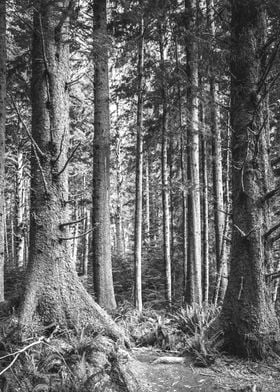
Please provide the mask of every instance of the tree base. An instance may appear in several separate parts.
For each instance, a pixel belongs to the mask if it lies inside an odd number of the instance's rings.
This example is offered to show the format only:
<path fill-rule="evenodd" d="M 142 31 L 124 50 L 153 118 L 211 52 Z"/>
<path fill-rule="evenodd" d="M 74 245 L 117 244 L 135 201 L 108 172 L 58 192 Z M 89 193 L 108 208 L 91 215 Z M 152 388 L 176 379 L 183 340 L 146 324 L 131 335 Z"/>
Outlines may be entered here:
<path fill-rule="evenodd" d="M 133 372 L 132 361 L 128 353 L 112 339 L 93 332 L 90 325 L 78 331 L 56 330 L 51 337 L 42 339 L 37 337 L 34 343 L 30 340 L 19 346 L 11 345 L 11 341 L 5 342 L 6 348 L 9 344 L 9 351 L 14 352 L 22 350 L 20 355 L 11 368 L 6 370 L 1 378 L 7 390 L 17 390 L 19 382 L 21 392 L 33 390 L 50 390 L 54 392 L 61 392 L 75 390 L 82 392 L 137 392 L 144 391 Z M 1 365 L 1 371 L 10 364 L 14 357 L 7 358 L 7 363 Z M 33 360 L 26 360 L 25 355 Z"/>
<path fill-rule="evenodd" d="M 242 334 L 235 331 L 225 330 L 223 350 L 231 354 L 254 360 L 262 360 L 270 357 L 274 357 L 278 352 L 279 350 L 278 345 L 279 347 L 280 336 L 278 336 L 274 333 L 260 334 L 254 333 Z"/>

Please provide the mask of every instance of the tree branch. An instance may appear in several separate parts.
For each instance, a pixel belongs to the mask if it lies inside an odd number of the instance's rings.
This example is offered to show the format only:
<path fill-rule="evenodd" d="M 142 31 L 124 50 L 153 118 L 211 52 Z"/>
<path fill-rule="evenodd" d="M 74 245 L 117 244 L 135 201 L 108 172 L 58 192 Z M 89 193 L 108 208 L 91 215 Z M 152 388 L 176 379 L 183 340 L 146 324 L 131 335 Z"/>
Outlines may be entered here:
<path fill-rule="evenodd" d="M 85 218 L 87 217 L 82 217 L 82 218 L 69 222 L 63 223 L 59 225 L 60 228 L 64 228 L 62 227 L 73 225 L 81 222 L 87 219 Z"/>
<path fill-rule="evenodd" d="M 58 238 L 62 241 L 69 240 L 71 240 L 83 237 L 90 233 L 91 232 L 95 230 L 95 228 L 92 228 L 87 231 L 77 236 L 69 237 L 62 237 Z"/>
<path fill-rule="evenodd" d="M 33 346 L 39 344 L 43 341 L 45 337 L 43 336 L 41 336 L 38 341 L 34 342 L 23 348 L 13 353 L 9 354 L 6 355 L 0 358 L 0 360 L 11 356 L 15 356 L 14 358 L 8 366 L 0 372 L 0 376 L 5 372 L 12 367 L 12 366 L 16 361 L 18 359 L 19 355 L 27 350 Z"/>
<path fill-rule="evenodd" d="M 273 243 L 280 239 L 280 234 L 277 235 L 273 237 L 272 237 L 270 241 L 272 242 L 270 243 Z"/>
<path fill-rule="evenodd" d="M 277 195 L 277 192 L 278 194 L 280 190 L 280 186 L 279 186 L 273 190 L 269 192 L 261 198 L 261 201 L 264 202 L 268 200 L 276 195 Z"/>
<path fill-rule="evenodd" d="M 278 157 L 271 160 L 271 165 L 274 166 L 278 164 L 279 162 L 280 164 L 280 157 Z"/>
<path fill-rule="evenodd" d="M 10 95 L 11 100 L 14 108 L 15 109 L 19 120 L 23 126 L 27 134 L 30 139 L 33 146 L 42 157 L 45 157 L 46 155 L 46 154 L 42 152 L 42 151 L 32 136 L 27 126 L 22 118 L 22 117 L 17 106 L 16 105 L 14 100 L 12 96 Z"/>
<path fill-rule="evenodd" d="M 279 223 L 274 226 L 264 234 L 264 238 L 266 239 L 275 231 L 279 228 L 280 228 L 280 223 Z"/>
<path fill-rule="evenodd" d="M 275 271 L 277 272 L 270 273 L 265 275 L 265 279 L 266 278 L 276 279 L 280 277 L 280 271 Z"/>
<path fill-rule="evenodd" d="M 66 132 L 66 128 L 64 128 L 64 131 L 62 136 L 61 139 L 60 145 L 59 152 L 56 158 L 54 159 L 53 164 L 54 165 L 56 164 L 60 157 L 62 153 L 63 149 L 63 144 Z"/>
<path fill-rule="evenodd" d="M 58 177 L 64 172 L 74 155 L 81 144 L 81 142 L 78 143 L 78 144 L 73 150 L 69 157 L 66 161 L 63 167 L 56 175 Z"/>

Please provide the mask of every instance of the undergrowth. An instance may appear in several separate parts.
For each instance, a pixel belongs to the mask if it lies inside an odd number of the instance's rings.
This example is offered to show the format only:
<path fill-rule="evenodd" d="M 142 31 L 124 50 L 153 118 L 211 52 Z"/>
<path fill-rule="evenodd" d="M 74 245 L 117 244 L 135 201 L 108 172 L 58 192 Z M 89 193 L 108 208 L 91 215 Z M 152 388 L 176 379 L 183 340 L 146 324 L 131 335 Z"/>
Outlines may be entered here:
<path fill-rule="evenodd" d="M 48 337 L 38 335 L 20 345 L 10 339 L 8 344 L 0 344 L 0 389 L 6 392 L 98 392 L 123 391 L 122 383 L 128 383 L 126 365 L 130 358 L 119 342 L 114 342 L 101 333 L 97 334 L 89 327 L 74 330 L 64 330 L 54 329 Z M 141 315 L 127 302 L 114 313 L 115 320 L 131 338 L 132 343 L 136 346 L 153 346 L 161 350 L 174 351 L 182 355 L 192 355 L 196 365 L 207 366 L 212 363 L 219 354 L 221 348 L 222 336 L 216 324 L 221 309 L 210 306 L 190 306 L 167 312 L 146 308 Z M 5 341 L 3 334 L 1 341 Z"/>
<path fill-rule="evenodd" d="M 128 358 L 126 353 L 119 344 L 100 334 L 95 333 L 89 329 L 82 329 L 78 332 L 66 330 L 58 332 L 50 338 L 35 338 L 21 346 L 10 345 L 6 350 L 5 354 L 1 355 L 0 380 L 0 388 L 6 392 L 102 392 L 121 391 L 125 390 L 122 385 L 126 379 L 126 363 Z"/>
<path fill-rule="evenodd" d="M 206 305 L 200 306 L 196 305 L 183 307 L 170 312 L 160 312 L 150 308 L 145 308 L 140 315 L 129 303 L 125 303 L 118 311 L 115 315 L 116 320 L 126 331 L 131 337 L 136 346 L 152 346 L 170 351 L 177 351 L 183 353 L 193 355 L 196 365 L 206 366 L 212 363 L 216 357 L 220 353 L 223 341 L 221 330 L 218 325 L 218 317 L 220 313 L 220 308 L 213 305 Z"/>

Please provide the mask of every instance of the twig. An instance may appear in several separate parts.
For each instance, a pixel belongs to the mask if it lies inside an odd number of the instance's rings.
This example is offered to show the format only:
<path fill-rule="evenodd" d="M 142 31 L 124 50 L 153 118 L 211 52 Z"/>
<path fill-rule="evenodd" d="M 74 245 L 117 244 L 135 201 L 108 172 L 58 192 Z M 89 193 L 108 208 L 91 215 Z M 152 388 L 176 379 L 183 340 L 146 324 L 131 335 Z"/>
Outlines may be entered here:
<path fill-rule="evenodd" d="M 84 236 L 85 236 L 91 232 L 95 230 L 95 228 L 92 228 L 87 231 L 77 236 L 69 237 L 60 237 L 58 238 L 62 241 L 63 240 L 71 240 L 83 237 Z"/>
<path fill-rule="evenodd" d="M 280 223 L 279 223 L 274 226 L 268 231 L 264 234 L 264 237 L 265 239 L 269 236 L 275 231 L 279 228 L 280 228 Z"/>
<path fill-rule="evenodd" d="M 46 154 L 42 152 L 42 151 L 32 136 L 27 126 L 22 118 L 22 117 L 17 106 L 16 105 L 12 96 L 10 95 L 11 100 L 14 108 L 15 109 L 19 120 L 22 124 L 27 134 L 30 139 L 32 144 L 36 149 L 39 154 L 43 157 L 47 156 L 46 155 Z"/>
<path fill-rule="evenodd" d="M 46 180 L 44 175 L 43 168 L 42 168 L 40 160 L 38 155 L 37 152 L 36 148 L 33 148 L 34 154 L 40 171 L 42 178 L 44 186 L 44 187 L 46 194 L 50 194 L 49 193 Z"/>
<path fill-rule="evenodd" d="M 20 354 L 24 352 L 33 346 L 43 342 L 42 341 L 46 337 L 42 336 L 41 336 L 38 341 L 32 343 L 18 351 L 10 354 L 8 354 L 0 358 L 0 360 L 1 360 L 8 357 L 16 355 L 15 356 L 15 357 L 7 367 L 0 372 L 0 376 L 9 369 L 11 368 L 18 358 Z"/>
<path fill-rule="evenodd" d="M 270 243 L 273 243 L 280 239 L 280 234 L 277 235 L 273 237 L 272 237 L 270 241 L 272 242 Z"/>
<path fill-rule="evenodd" d="M 280 186 L 279 186 L 273 190 L 269 192 L 264 196 L 261 198 L 261 202 L 262 200 L 263 202 L 268 200 L 274 196 L 277 195 L 277 194 L 280 190 Z"/>
<path fill-rule="evenodd" d="M 76 220 L 73 221 L 60 224 L 60 228 L 65 227 L 63 226 L 68 226 L 76 224 L 81 222 L 85 220 L 86 220 L 87 217 L 84 217 L 80 218 Z"/>
<path fill-rule="evenodd" d="M 58 177 L 63 173 L 73 157 L 77 150 L 81 144 L 81 142 L 78 143 L 78 144 L 73 150 L 69 157 L 66 161 L 63 167 L 56 175 Z"/>
<path fill-rule="evenodd" d="M 270 278 L 275 279 L 279 277 L 280 277 L 280 271 L 276 271 L 276 272 L 266 274 L 265 277 L 266 278 Z"/>
<path fill-rule="evenodd" d="M 242 275 L 241 279 L 240 288 L 238 296 L 238 302 L 241 298 L 241 297 L 243 290 L 244 277 Z"/>
<path fill-rule="evenodd" d="M 235 224 L 233 226 L 236 228 L 239 233 L 240 233 L 241 237 L 246 237 L 246 233 Z"/>
<path fill-rule="evenodd" d="M 56 158 L 54 159 L 53 164 L 54 166 L 56 163 L 59 159 L 62 153 L 63 149 L 63 144 L 66 132 L 66 128 L 65 126 L 63 134 L 61 138 L 60 147 L 59 152 Z"/>

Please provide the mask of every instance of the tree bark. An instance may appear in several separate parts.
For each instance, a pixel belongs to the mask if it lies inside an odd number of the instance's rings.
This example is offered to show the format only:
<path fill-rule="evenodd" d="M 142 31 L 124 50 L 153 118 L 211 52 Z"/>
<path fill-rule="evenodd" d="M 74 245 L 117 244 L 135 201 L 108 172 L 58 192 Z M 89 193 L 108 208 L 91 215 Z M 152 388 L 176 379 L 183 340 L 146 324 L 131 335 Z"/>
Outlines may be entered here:
<path fill-rule="evenodd" d="M 162 144 L 161 153 L 162 175 L 162 194 L 163 216 L 163 242 L 164 252 L 165 274 L 165 295 L 168 306 L 170 306 L 172 302 L 172 287 L 171 264 L 170 234 L 170 217 L 169 192 L 168 169 L 168 141 L 167 126 L 168 122 L 167 93 L 167 82 L 166 80 L 167 76 L 165 66 L 163 35 L 162 26 L 159 27 L 160 36 L 160 54 L 161 68 L 162 76 L 161 74 L 162 113 Z"/>
<path fill-rule="evenodd" d="M 23 335 L 29 334 L 36 327 L 37 323 L 48 325 L 54 322 L 61 326 L 76 328 L 88 323 L 97 331 L 104 331 L 115 338 L 122 335 L 107 314 L 93 300 L 80 283 L 71 261 L 69 241 L 65 240 L 69 235 L 67 227 L 61 224 L 69 221 L 69 215 L 67 210 L 68 192 L 67 154 L 69 142 L 68 113 L 69 42 L 68 31 L 68 1 L 62 1 L 56 4 L 39 0 L 34 3 L 34 20 L 32 58 L 32 134 L 35 143 L 32 148 L 31 167 L 30 235 L 30 248 L 24 293 L 21 305 L 19 320 Z"/>
<path fill-rule="evenodd" d="M 96 299 L 99 304 L 107 309 L 112 309 L 116 308 L 116 303 L 114 293 L 112 270 L 111 251 L 110 214 L 110 125 L 109 102 L 108 58 L 108 47 L 109 41 L 107 31 L 107 11 L 106 0 L 96 0 L 93 7 L 94 19 L 95 64 L 94 69 L 94 102 L 95 106 L 94 115 L 93 168 L 93 233 L 92 237 L 93 245 L 93 266 L 94 288 Z"/>
<path fill-rule="evenodd" d="M 189 255 L 192 261 L 192 270 L 193 282 L 191 283 L 193 287 L 193 298 L 190 300 L 201 305 L 202 301 L 202 284 L 201 279 L 202 275 L 201 244 L 201 216 L 200 193 L 200 172 L 199 135 L 198 80 L 198 49 L 197 36 L 198 32 L 197 23 L 197 4 L 196 0 L 185 0 L 186 9 L 188 36 L 186 48 L 187 56 L 187 72 L 189 84 L 189 127 L 190 173 L 191 188 L 190 193 L 190 213 L 191 235 L 190 240 L 192 243 L 190 247 Z"/>
<path fill-rule="evenodd" d="M 5 216 L 4 212 L 5 200 L 4 190 L 5 188 L 5 133 L 6 111 L 6 0 L 0 0 L 0 302 L 4 300 L 4 270 L 5 248 Z"/>
<path fill-rule="evenodd" d="M 137 68 L 138 76 L 138 91 L 137 114 L 137 134 L 136 157 L 136 191 L 135 210 L 134 257 L 134 282 L 135 286 L 134 291 L 134 300 L 136 309 L 141 313 L 142 311 L 142 236 L 143 214 L 143 86 L 144 56 L 144 20 L 142 15 L 140 22 L 138 48 L 138 64 Z"/>
<path fill-rule="evenodd" d="M 203 133 L 201 139 L 201 159 L 202 171 L 203 193 L 202 197 L 203 203 L 203 217 L 202 221 L 203 225 L 203 261 L 204 270 L 203 279 L 203 300 L 207 305 L 209 301 L 209 252 L 209 209 L 208 172 L 208 147 L 206 131 L 204 117 L 204 110 L 202 107 L 202 121 Z"/>
<path fill-rule="evenodd" d="M 16 217 L 16 261 L 16 266 L 22 268 L 24 264 L 25 244 L 25 235 L 24 231 L 25 231 L 24 223 L 25 203 L 24 175 L 24 167 L 23 152 L 21 148 L 18 148 L 17 156 L 16 179 L 15 201 Z"/>
<path fill-rule="evenodd" d="M 221 269 L 220 288 L 222 297 L 223 297 L 226 289 L 227 281 L 223 276 L 227 274 L 226 264 L 221 261 L 222 257 L 223 237 L 225 220 L 223 196 L 223 182 L 222 159 L 222 140 L 220 118 L 220 113 L 218 105 L 218 86 L 215 75 L 215 71 L 213 61 L 215 35 L 214 0 L 207 0 L 207 22 L 211 40 L 210 47 L 210 88 L 211 110 L 211 120 L 212 142 L 213 168 L 213 182 L 214 204 L 215 234 L 216 267 L 219 275 Z"/>
<path fill-rule="evenodd" d="M 231 60 L 231 124 L 233 132 L 232 149 L 233 168 L 232 173 L 233 217 L 233 229 L 230 276 L 222 313 L 222 318 L 225 342 L 225 348 L 230 352 L 252 358 L 262 358 L 269 355 L 279 337 L 279 327 L 272 304 L 268 286 L 265 281 L 265 275 L 266 269 L 270 262 L 269 257 L 269 243 L 265 243 L 264 234 L 268 231 L 270 210 L 270 201 L 261 201 L 272 185 L 267 149 L 267 136 L 264 130 L 263 104 L 258 93 L 259 82 L 261 78 L 261 60 L 260 51 L 263 46 L 266 15 L 264 2 L 260 0 L 233 0 L 232 5 L 232 14 L 231 33 L 232 37 Z"/>

